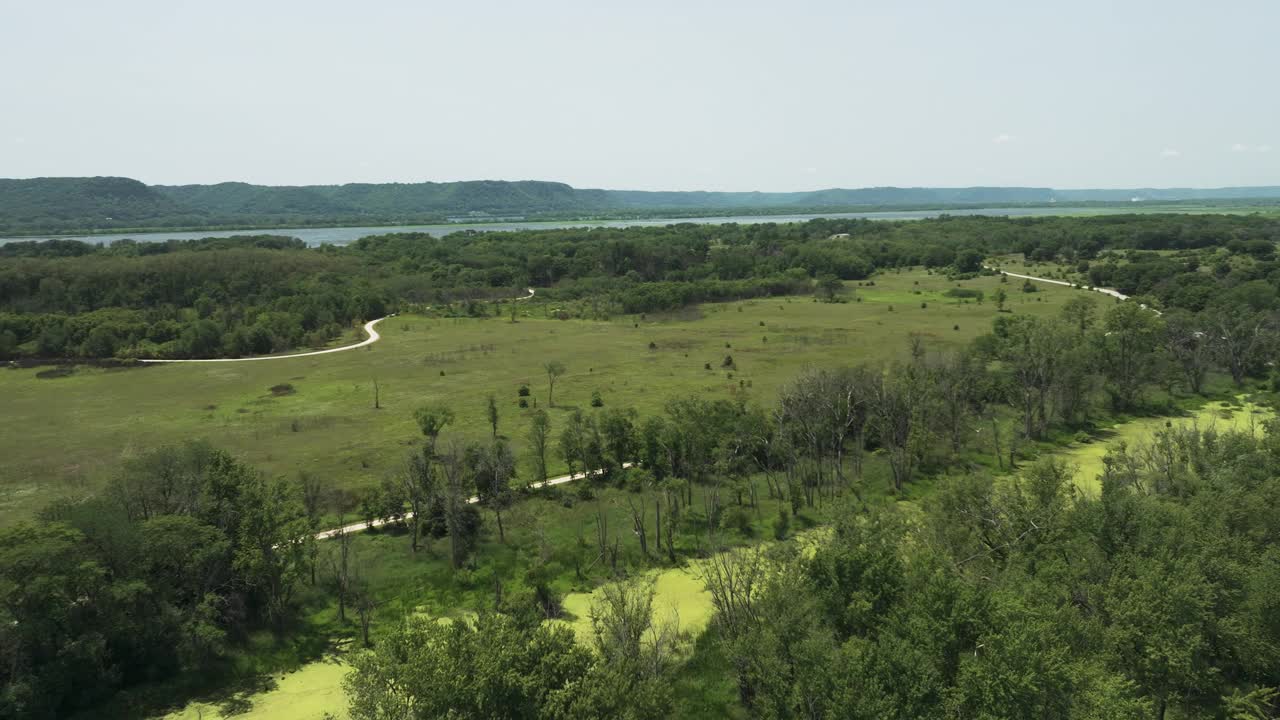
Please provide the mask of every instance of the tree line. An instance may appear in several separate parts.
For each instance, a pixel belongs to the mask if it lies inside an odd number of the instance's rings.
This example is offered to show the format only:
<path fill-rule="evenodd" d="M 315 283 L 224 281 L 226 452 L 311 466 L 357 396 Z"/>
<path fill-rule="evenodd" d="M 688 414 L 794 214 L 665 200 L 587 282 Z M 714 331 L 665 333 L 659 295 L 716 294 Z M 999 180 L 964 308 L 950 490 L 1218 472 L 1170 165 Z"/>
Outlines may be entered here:
<path fill-rule="evenodd" d="M 919 265 L 963 276 L 981 271 L 984 257 L 1021 252 L 1033 260 L 1056 260 L 1082 269 L 1093 285 L 1115 286 L 1158 307 L 1204 311 L 1221 293 L 1249 284 L 1271 288 L 1271 296 L 1254 302 L 1273 310 L 1280 272 L 1274 253 L 1280 222 L 1263 216 L 1147 215 L 1040 218 L 947 217 L 909 222 L 821 219 L 792 224 L 724 225 L 679 224 L 663 227 L 599 228 L 489 232 L 461 231 L 439 239 L 421 233 L 368 236 L 346 247 L 307 248 L 295 239 L 261 236 L 152 243 L 126 241 L 105 246 L 66 240 L 8 243 L 0 247 L 0 358 L 233 357 L 323 344 L 364 321 L 401 307 L 447 306 L 481 297 L 508 298 L 530 284 L 545 289 L 538 297 L 552 303 L 590 298 L 594 316 L 674 310 L 694 303 L 809 292 L 820 279 L 863 280 L 878 270 Z M 1184 256 L 1159 255 L 1155 250 L 1184 252 Z M 1211 263 L 1197 253 L 1215 250 Z"/>

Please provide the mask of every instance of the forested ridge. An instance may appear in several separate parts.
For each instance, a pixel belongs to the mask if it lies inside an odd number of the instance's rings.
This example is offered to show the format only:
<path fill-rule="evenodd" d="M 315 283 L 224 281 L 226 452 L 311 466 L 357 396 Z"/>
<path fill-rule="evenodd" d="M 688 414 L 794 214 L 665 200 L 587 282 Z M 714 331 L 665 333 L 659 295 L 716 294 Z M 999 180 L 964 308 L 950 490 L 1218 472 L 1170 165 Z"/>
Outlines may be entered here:
<path fill-rule="evenodd" d="M 563 183 L 542 181 L 478 181 L 403 183 L 356 183 L 340 185 L 266 186 L 234 181 L 208 185 L 147 185 L 126 177 L 0 179 L 0 234 L 79 233 L 116 229 L 311 226 L 438 222 L 453 218 L 476 219 L 499 216 L 544 217 L 732 212 L 785 212 L 1011 205 L 1044 205 L 1054 202 L 1129 202 L 1136 198 L 1158 203 L 1189 200 L 1273 202 L 1280 197 L 1279 187 L 1065 190 L 1023 187 L 916 188 L 883 187 L 792 192 L 679 192 L 579 189 Z"/>
<path fill-rule="evenodd" d="M 344 247 L 307 248 L 295 239 L 261 236 L 156 243 L 121 242 L 106 246 L 67 240 L 15 242 L 0 247 L 0 358 L 233 357 L 321 345 L 360 323 L 403 307 L 463 303 L 475 297 L 509 297 L 530 285 L 545 289 L 544 297 L 572 301 L 590 298 L 594 316 L 674 310 L 691 303 L 809 292 L 820 277 L 863 281 L 878 269 L 918 265 L 977 273 L 984 257 L 1017 252 L 1032 260 L 1058 260 L 1081 272 L 1082 283 L 1115 287 L 1160 307 L 1202 312 L 1226 291 L 1246 296 L 1253 312 L 1272 311 L 1280 278 L 1275 252 L 1280 221 L 1260 216 L 1146 215 L 1085 218 L 1005 218 L 955 217 L 909 222 L 818 220 L 794 224 L 724 225 L 680 224 L 657 228 L 611 228 L 453 233 L 441 239 L 422 234 L 374 235 Z M 469 305 L 459 312 L 486 312 L 482 306 Z"/>

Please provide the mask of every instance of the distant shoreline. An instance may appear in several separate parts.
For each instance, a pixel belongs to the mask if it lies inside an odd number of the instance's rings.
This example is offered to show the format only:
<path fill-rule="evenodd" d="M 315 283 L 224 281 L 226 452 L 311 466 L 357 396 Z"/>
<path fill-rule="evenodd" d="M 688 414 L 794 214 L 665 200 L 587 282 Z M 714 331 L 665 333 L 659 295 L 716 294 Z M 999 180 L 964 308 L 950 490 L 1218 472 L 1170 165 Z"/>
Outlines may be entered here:
<path fill-rule="evenodd" d="M 1177 200 L 1130 202 L 1106 201 L 1086 201 L 1046 203 L 879 205 L 813 207 L 725 208 L 592 214 L 546 215 L 516 220 L 508 216 L 478 217 L 465 220 L 425 217 L 380 221 L 299 221 L 278 223 L 72 229 L 43 232 L 19 232 L 0 235 L 0 242 L 51 239 L 74 239 L 104 236 L 133 235 L 139 236 L 172 233 L 219 233 L 234 232 L 257 233 L 276 230 L 311 230 L 365 228 L 393 228 L 417 226 L 456 227 L 459 231 L 491 224 L 515 225 L 532 229 L 549 225 L 563 227 L 565 223 L 609 224 L 633 221 L 639 224 L 650 224 L 664 220 L 674 223 L 735 217 L 751 218 L 811 216 L 815 217 L 923 212 L 945 213 L 953 211 L 971 214 L 976 210 L 989 210 L 995 215 L 1007 210 L 1098 210 L 1108 214 L 1189 213 L 1280 213 L 1280 200 L 1268 198 L 1232 200 Z M 1038 216 L 1051 216 L 1055 213 L 1046 212 Z"/>

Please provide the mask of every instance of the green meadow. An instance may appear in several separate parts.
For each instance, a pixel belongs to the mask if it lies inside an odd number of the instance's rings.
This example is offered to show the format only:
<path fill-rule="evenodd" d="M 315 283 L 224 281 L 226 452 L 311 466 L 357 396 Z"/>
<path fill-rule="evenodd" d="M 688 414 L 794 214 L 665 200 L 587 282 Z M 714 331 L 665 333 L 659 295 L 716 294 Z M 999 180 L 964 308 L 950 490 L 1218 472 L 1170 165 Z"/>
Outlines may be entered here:
<path fill-rule="evenodd" d="M 617 316 L 605 321 L 551 319 L 554 304 L 538 300 L 520 307 L 520 317 L 456 318 L 404 315 L 381 323 L 382 340 L 367 348 L 315 357 L 257 362 L 179 364 L 115 369 L 78 367 L 62 377 L 37 367 L 0 370 L 0 391 L 6 411 L 0 415 L 0 507 L 6 524 L 29 516 L 53 498 L 93 492 L 115 473 L 124 459 L 160 445 L 203 437 L 269 474 L 287 476 L 305 471 L 321 475 L 340 493 L 335 506 L 350 506 L 359 492 L 402 468 L 405 454 L 420 438 L 410 414 L 417 406 L 434 401 L 451 405 L 458 418 L 445 434 L 481 435 L 488 432 L 484 403 L 490 393 L 499 401 L 500 429 L 520 450 L 532 405 L 548 407 L 545 362 L 561 361 L 568 370 L 554 385 L 553 425 L 576 406 L 587 410 L 596 392 L 606 406 L 635 408 L 641 415 L 659 412 L 669 398 L 696 395 L 772 403 L 779 387 L 807 366 L 889 361 L 904 356 L 911 334 L 921 334 L 931 352 L 955 348 L 988 331 L 997 311 L 990 297 L 998 287 L 1006 287 L 1014 313 L 1053 314 L 1076 289 L 1041 285 L 1037 293 L 1021 293 L 1019 284 L 988 276 L 959 282 L 918 270 L 878 274 L 871 285 L 848 283 L 847 303 L 821 303 L 804 296 L 704 305 L 669 316 Z M 955 286 L 983 290 L 989 300 L 981 304 L 944 295 Z M 523 383 L 531 388 L 530 409 L 519 409 L 517 391 Z M 272 387 L 288 384 L 293 391 L 272 392 Z M 376 381 L 380 408 L 373 407 Z"/>

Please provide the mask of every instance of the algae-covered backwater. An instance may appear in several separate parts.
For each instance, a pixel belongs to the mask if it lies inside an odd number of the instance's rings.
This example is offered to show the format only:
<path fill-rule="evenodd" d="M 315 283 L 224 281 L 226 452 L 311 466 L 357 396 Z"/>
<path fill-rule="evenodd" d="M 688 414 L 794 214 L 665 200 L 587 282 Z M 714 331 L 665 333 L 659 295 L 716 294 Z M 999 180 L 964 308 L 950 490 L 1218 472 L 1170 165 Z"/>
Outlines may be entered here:
<path fill-rule="evenodd" d="M 1262 421 L 1275 417 L 1275 411 L 1249 402 L 1231 403 L 1218 401 L 1208 403 L 1192 414 L 1185 417 L 1170 418 L 1166 417 L 1143 418 L 1120 424 L 1108 431 L 1103 439 L 1091 443 L 1078 445 L 1061 452 L 1059 456 L 1076 465 L 1076 485 L 1083 493 L 1096 494 L 1101 490 L 1100 477 L 1104 469 L 1103 459 L 1110 449 L 1126 443 L 1132 446 L 1146 441 L 1159 430 L 1166 427 L 1193 426 L 1202 430 L 1262 432 Z"/>

